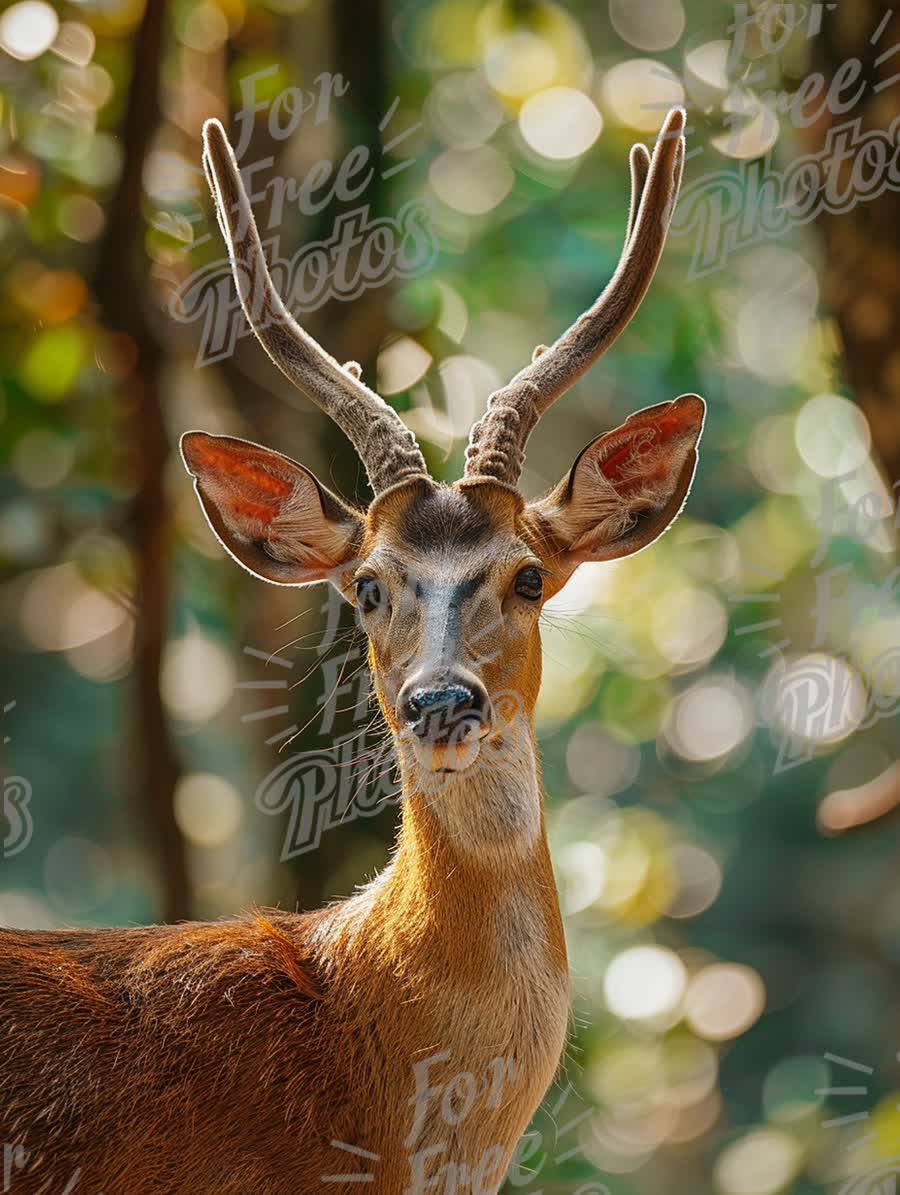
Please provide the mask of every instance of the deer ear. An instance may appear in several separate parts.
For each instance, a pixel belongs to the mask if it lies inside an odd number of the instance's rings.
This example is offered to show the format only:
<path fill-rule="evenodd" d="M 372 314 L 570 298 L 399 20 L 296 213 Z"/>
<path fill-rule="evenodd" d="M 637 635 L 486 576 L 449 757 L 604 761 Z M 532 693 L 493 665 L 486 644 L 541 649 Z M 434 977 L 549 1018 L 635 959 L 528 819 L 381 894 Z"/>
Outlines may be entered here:
<path fill-rule="evenodd" d="M 703 427 L 706 406 L 702 398 L 689 394 L 643 410 L 629 417 L 622 426 L 595 439 L 582 451 L 569 473 L 547 496 L 529 505 L 529 511 L 564 572 L 582 562 L 609 560 L 633 554 L 656 540 L 678 516 L 688 494 L 697 463 L 697 448 Z"/>
<path fill-rule="evenodd" d="M 232 557 L 256 576 L 278 584 L 299 585 L 327 579 L 338 580 L 337 574 L 357 556 L 363 530 L 362 517 L 321 485 L 308 469 L 279 453 L 241 439 L 192 431 L 182 437 L 181 450 L 185 466 L 194 479 L 195 489 L 212 530 Z"/>

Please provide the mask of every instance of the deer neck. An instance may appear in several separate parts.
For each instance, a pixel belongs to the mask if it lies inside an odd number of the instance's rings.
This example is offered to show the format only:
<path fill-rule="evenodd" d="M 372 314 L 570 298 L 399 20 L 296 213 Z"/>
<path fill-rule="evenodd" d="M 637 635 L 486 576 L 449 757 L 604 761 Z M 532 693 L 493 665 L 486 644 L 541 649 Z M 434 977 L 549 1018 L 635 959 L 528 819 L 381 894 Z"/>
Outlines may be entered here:
<path fill-rule="evenodd" d="M 353 1024 L 373 1025 L 386 1056 L 394 1060 L 390 1089 L 396 1094 L 392 1161 L 400 1175 L 415 1167 L 414 1151 L 475 1166 L 476 1160 L 502 1154 L 498 1175 L 506 1169 L 513 1148 L 556 1073 L 568 1026 L 569 990 L 565 945 L 544 827 L 541 789 L 533 731 L 528 725 L 503 755 L 434 784 L 435 777 L 422 776 L 400 745 L 404 797 L 398 846 L 389 865 L 368 887 L 332 911 L 325 935 L 331 965 L 348 977 L 344 990 L 354 994 Z M 476 1075 L 480 1085 L 500 1067 L 511 1076 L 499 1107 L 484 1101 L 453 1130 L 429 1102 L 427 1124 L 416 1121 L 405 1154 L 398 1144 L 415 1120 L 410 1110 L 415 1065 L 424 1066 L 430 1093 L 446 1091 L 455 1074 Z M 389 1155 L 374 1135 L 368 1146 Z"/>
<path fill-rule="evenodd" d="M 472 989 L 483 983 L 489 987 L 505 977 L 515 983 L 536 968 L 546 975 L 566 976 L 566 955 L 556 890 L 545 834 L 542 793 L 533 727 L 525 721 L 505 732 L 503 747 L 463 772 L 438 776 L 420 773 L 411 751 L 401 742 L 399 752 L 403 789 L 402 822 L 394 857 L 377 879 L 348 903 L 349 922 L 365 932 L 352 936 L 367 943 L 392 970 L 409 968 Z"/>

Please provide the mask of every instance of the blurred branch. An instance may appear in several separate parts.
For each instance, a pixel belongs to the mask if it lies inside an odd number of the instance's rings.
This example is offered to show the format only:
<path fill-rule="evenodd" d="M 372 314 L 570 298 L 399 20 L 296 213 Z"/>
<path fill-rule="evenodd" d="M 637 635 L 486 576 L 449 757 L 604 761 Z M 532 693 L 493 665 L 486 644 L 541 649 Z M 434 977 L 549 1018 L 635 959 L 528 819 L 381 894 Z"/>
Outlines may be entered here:
<path fill-rule="evenodd" d="M 867 784 L 849 789 L 835 791 L 827 796 L 820 805 L 818 817 L 820 827 L 825 833 L 835 834 L 865 826 L 897 809 L 900 804 L 900 762 L 895 762 L 875 779 Z"/>
<path fill-rule="evenodd" d="M 138 565 L 138 619 L 136 628 L 135 673 L 137 686 L 136 737 L 141 766 L 138 779 L 142 812 L 152 834 L 164 887 L 163 917 L 170 922 L 190 914 L 191 897 L 184 842 L 174 816 L 173 794 L 180 771 L 160 695 L 159 678 L 168 617 L 170 528 L 162 478 L 169 451 L 161 407 L 160 383 L 163 354 L 152 332 L 143 306 L 145 273 L 142 267 L 141 242 L 142 174 L 147 153 L 160 117 L 159 84 L 165 29 L 166 0 L 148 0 L 132 49 L 133 72 L 122 134 L 124 157 L 118 190 L 107 209 L 108 223 L 95 274 L 95 291 L 106 326 L 127 333 L 133 340 L 138 354 L 131 379 L 134 407 L 134 462 L 139 483 L 130 514 Z"/>

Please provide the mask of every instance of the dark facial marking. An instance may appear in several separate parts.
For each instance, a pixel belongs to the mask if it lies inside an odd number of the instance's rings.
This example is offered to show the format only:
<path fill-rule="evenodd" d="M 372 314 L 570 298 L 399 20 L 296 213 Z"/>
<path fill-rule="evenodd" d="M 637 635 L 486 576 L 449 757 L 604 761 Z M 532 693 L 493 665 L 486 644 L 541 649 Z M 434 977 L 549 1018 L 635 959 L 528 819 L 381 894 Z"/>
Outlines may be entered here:
<path fill-rule="evenodd" d="M 406 509 L 401 520 L 400 531 L 404 539 L 413 547 L 423 550 L 448 542 L 463 548 L 472 548 L 486 541 L 492 530 L 490 517 L 482 507 L 449 488 L 440 488 L 420 498 Z"/>

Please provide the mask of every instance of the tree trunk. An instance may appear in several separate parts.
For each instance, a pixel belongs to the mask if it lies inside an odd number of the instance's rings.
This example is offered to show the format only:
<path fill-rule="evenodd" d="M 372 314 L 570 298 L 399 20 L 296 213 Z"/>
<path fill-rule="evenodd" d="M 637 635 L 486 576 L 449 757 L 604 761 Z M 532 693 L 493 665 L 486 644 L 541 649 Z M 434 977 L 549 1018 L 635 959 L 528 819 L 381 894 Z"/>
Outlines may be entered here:
<path fill-rule="evenodd" d="M 95 289 L 106 328 L 128 334 L 136 350 L 136 364 L 128 381 L 133 410 L 133 465 L 139 481 L 131 512 L 131 525 L 137 561 L 138 581 L 134 671 L 137 692 L 135 736 L 139 767 L 136 779 L 142 813 L 151 836 L 163 890 L 162 915 L 167 922 L 185 918 L 191 913 L 191 893 L 184 841 L 175 820 L 173 796 L 180 769 L 160 694 L 159 675 L 168 622 L 170 561 L 170 523 L 162 480 L 169 450 L 161 406 L 160 382 L 163 354 L 148 324 L 144 307 L 146 270 L 141 252 L 142 216 L 142 171 L 159 118 L 159 79 L 165 32 L 166 0 L 148 0 L 133 45 L 133 70 L 122 136 L 124 156 L 119 187 L 108 208 L 108 223 L 96 270 Z"/>
<path fill-rule="evenodd" d="M 900 480 L 900 192 L 887 186 L 878 197 L 858 199 L 848 211 L 837 214 L 824 212 L 818 220 L 825 250 L 824 300 L 835 316 L 843 343 L 845 375 L 870 425 L 874 446 L 891 483 Z M 900 73 L 900 10 L 893 10 L 882 0 L 856 0 L 851 4 L 823 5 L 822 30 L 813 43 L 814 67 L 825 75 L 826 89 L 845 63 L 858 58 L 863 68 L 858 81 L 839 92 L 845 101 L 864 85 L 858 104 L 848 113 L 832 114 L 823 103 L 823 114 L 812 131 L 817 152 L 823 149 L 829 129 L 859 118 L 862 135 L 871 130 L 888 130 L 900 113 L 900 80 L 889 82 Z M 842 167 L 841 190 L 849 184 L 853 158 Z"/>
<path fill-rule="evenodd" d="M 824 248 L 824 302 L 835 315 L 842 341 L 844 374 L 871 428 L 874 453 L 892 486 L 900 480 L 900 193 L 888 186 L 875 198 L 857 198 L 848 211 L 837 213 L 823 211 L 818 220 Z M 812 129 L 814 152 L 824 152 L 829 131 L 852 120 L 859 120 L 861 137 L 872 131 L 889 129 L 900 113 L 900 14 L 881 0 L 854 0 L 853 4 L 822 5 L 822 29 L 813 44 L 814 67 L 825 77 L 825 96 L 844 65 L 858 58 L 862 68 L 858 79 L 838 92 L 844 100 L 861 87 L 860 99 L 850 112 L 835 114 L 823 102 L 821 117 Z M 869 784 L 828 795 L 819 809 L 819 824 L 826 832 L 837 833 L 869 824 L 900 807 L 900 767 L 895 763 Z M 850 185 L 853 158 L 843 164 L 838 182 L 841 192 Z"/>

